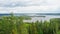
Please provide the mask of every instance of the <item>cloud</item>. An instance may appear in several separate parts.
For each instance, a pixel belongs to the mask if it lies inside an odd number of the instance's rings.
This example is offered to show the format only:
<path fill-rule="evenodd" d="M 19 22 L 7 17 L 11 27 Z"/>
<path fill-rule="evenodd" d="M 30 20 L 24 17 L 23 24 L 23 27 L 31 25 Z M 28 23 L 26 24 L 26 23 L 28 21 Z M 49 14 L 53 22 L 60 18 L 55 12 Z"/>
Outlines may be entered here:
<path fill-rule="evenodd" d="M 0 0 L 0 13 L 8 13 L 12 12 L 17 13 L 47 13 L 51 12 L 52 13 L 53 12 L 54 13 L 58 12 L 59 14 L 60 8 L 60 0 Z"/>
<path fill-rule="evenodd" d="M 30 6 L 34 6 L 47 5 L 60 5 L 60 0 L 0 0 L 0 7 L 18 7 L 22 6 L 20 7 Z"/>
<path fill-rule="evenodd" d="M 54 12 L 54 13 L 58 12 L 58 8 L 59 10 L 58 6 L 30 6 L 26 7 L 20 7 L 8 8 L 3 8 L 5 7 L 1 8 L 0 7 L 0 11 L 1 11 L 3 12 L 1 12 L 0 13 L 3 13 L 4 13 L 3 11 L 5 11 L 5 13 L 6 13 L 10 12 L 9 13 L 13 12 L 14 13 L 49 13 L 50 11 L 50 13 Z"/>

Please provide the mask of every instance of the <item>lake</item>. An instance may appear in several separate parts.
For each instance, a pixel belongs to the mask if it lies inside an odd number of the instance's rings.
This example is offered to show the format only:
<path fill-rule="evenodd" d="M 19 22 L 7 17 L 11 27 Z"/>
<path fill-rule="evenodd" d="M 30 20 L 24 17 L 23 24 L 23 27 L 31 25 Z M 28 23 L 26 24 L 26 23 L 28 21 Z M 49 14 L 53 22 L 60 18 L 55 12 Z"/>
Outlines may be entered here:
<path fill-rule="evenodd" d="M 47 20 L 48 21 L 52 18 L 60 18 L 60 13 L 51 13 L 53 14 L 49 13 L 48 14 L 46 13 L 41 14 L 43 13 L 39 14 L 41 13 L 22 13 L 20 14 L 13 14 L 16 16 L 29 16 L 33 19 L 29 20 L 24 20 L 24 22 L 34 22 L 38 20 L 39 21 L 43 20 L 41 21 Z M 10 16 L 12 14 L 0 14 L 0 16 Z M 31 17 L 32 16 L 34 17 Z M 44 16 L 45 16 L 45 17 L 44 18 Z"/>
<path fill-rule="evenodd" d="M 38 16 L 34 17 L 30 17 L 33 19 L 29 20 L 24 20 L 24 22 L 34 22 L 38 20 L 39 21 L 43 20 L 41 21 L 47 20 L 48 21 L 53 18 L 60 18 L 60 15 L 39 15 L 42 16 L 46 16 L 44 17 L 36 17 Z"/>

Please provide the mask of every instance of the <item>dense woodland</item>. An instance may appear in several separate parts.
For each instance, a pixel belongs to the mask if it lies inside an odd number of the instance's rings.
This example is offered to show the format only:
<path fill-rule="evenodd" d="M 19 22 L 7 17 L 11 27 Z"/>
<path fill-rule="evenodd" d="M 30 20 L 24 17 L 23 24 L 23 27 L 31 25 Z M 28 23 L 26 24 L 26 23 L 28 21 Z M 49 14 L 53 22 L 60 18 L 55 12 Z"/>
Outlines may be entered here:
<path fill-rule="evenodd" d="M 0 19 L 0 34 L 60 34 L 60 18 L 56 18 L 50 19 L 49 23 L 48 21 L 41 22 L 43 21 L 38 22 L 40 21 L 33 22 L 29 23 L 31 22 L 23 22 L 24 19 L 30 19 L 30 17 L 26 17 L 22 16 L 18 17 L 13 15 L 12 13 L 11 16 L 1 16 Z"/>

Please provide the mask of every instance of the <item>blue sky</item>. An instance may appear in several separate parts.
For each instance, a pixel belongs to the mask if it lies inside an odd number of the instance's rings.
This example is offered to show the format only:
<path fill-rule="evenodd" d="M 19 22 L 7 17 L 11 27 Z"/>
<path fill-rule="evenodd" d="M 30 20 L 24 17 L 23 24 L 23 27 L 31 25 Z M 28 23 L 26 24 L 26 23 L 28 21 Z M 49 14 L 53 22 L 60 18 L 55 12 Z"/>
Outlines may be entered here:
<path fill-rule="evenodd" d="M 60 13 L 60 0 L 0 0 L 0 13 L 12 13 L 10 12 L 17 13 Z"/>

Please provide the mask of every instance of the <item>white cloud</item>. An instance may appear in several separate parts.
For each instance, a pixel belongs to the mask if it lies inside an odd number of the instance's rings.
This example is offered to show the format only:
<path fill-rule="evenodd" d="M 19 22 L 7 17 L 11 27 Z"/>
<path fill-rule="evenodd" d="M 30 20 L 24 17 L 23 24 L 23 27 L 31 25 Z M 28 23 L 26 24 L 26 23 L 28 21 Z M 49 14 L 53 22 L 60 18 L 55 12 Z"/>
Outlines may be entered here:
<path fill-rule="evenodd" d="M 59 5 L 60 7 L 60 0 L 0 0 L 0 6 L 6 7 L 10 7 L 23 6 L 32 6 L 39 5 L 37 6 L 44 5 Z"/>
<path fill-rule="evenodd" d="M 8 8 L 1 8 L 0 11 L 8 11 L 10 14 L 11 12 L 18 13 L 36 13 L 37 11 L 37 13 L 41 12 L 39 13 L 44 12 L 50 12 L 51 11 L 52 12 L 57 11 L 58 7 L 59 6 L 29 6 L 27 7 L 20 7 Z"/>
<path fill-rule="evenodd" d="M 60 10 L 60 0 L 0 0 L 0 13 L 8 13 L 12 12 L 17 13 L 34 13 L 39 12 L 37 13 L 42 12 L 44 12 L 42 13 L 47 12 L 59 12 Z"/>

